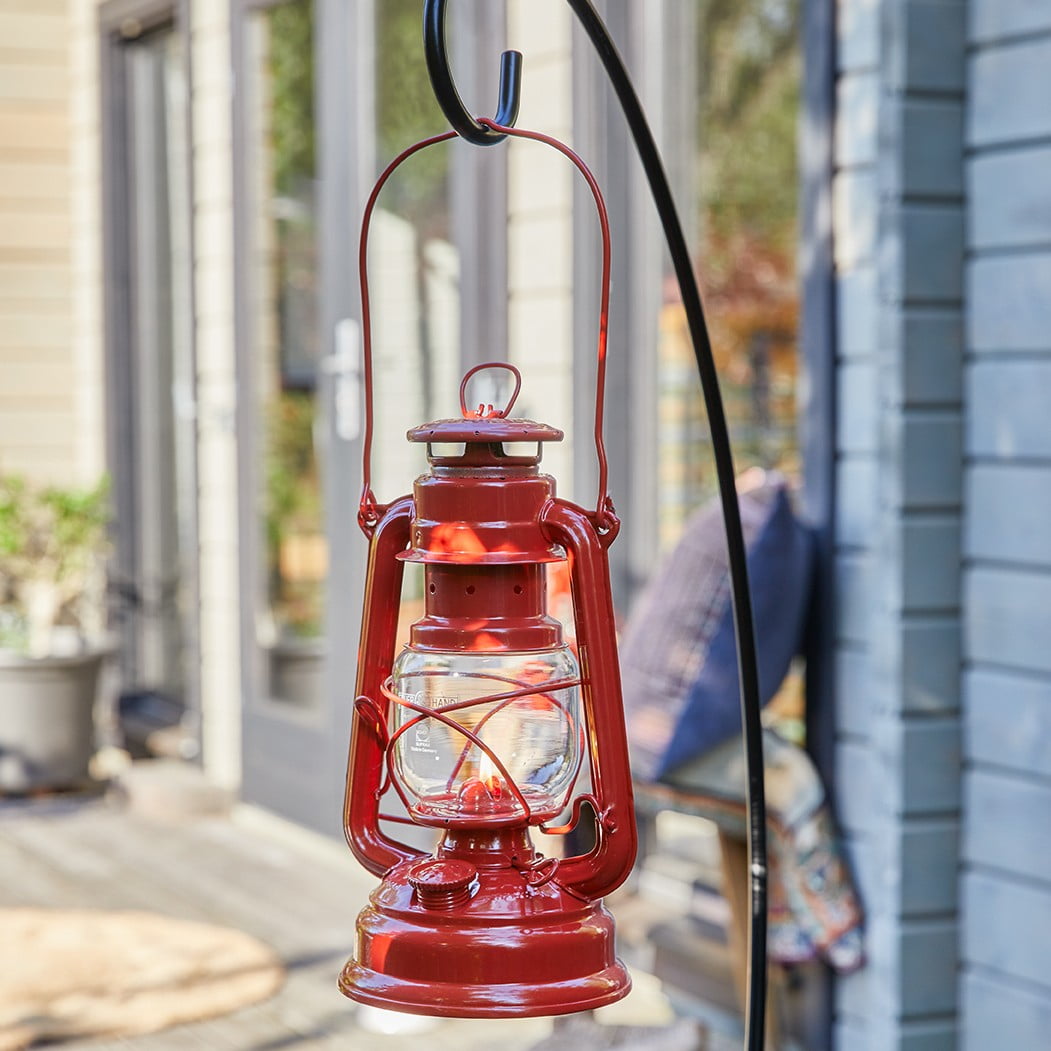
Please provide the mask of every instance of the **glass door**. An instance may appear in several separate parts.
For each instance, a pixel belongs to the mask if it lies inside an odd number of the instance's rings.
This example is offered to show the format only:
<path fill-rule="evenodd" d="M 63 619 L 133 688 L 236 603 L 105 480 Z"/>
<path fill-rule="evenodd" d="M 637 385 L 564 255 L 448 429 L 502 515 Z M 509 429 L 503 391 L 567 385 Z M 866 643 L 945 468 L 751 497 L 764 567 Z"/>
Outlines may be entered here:
<path fill-rule="evenodd" d="M 733 5 L 703 0 L 692 14 L 689 67 L 696 78 L 694 125 L 680 139 L 692 147 L 691 155 L 677 158 L 695 188 L 685 206 L 694 223 L 687 233 L 698 266 L 737 467 L 779 471 L 795 482 L 800 473 L 796 415 L 798 363 L 797 201 L 799 194 L 797 147 L 801 66 L 799 8 L 786 0 L 747 0 Z M 673 548 L 692 512 L 716 494 L 713 455 L 683 308 L 676 291 L 662 303 L 657 348 L 656 472 L 661 481 L 658 499 L 658 541 L 661 552 Z"/>
<path fill-rule="evenodd" d="M 237 355 L 240 408 L 239 457 L 242 554 L 242 764 L 244 797 L 295 821 L 332 833 L 338 829 L 339 751 L 333 747 L 333 714 L 328 698 L 331 644 L 327 623 L 329 557 L 326 478 L 331 413 L 322 361 L 327 349 L 322 332 L 321 296 L 318 101 L 319 6 L 311 0 L 258 3 L 247 1 L 234 5 L 234 54 L 237 95 L 234 150 Z"/>
<path fill-rule="evenodd" d="M 419 0 L 348 3 L 333 0 L 240 0 L 235 7 L 236 135 L 235 161 L 239 384 L 244 399 L 241 491 L 245 589 L 243 763 L 245 797 L 307 826 L 339 833 L 367 547 L 356 521 L 361 465 L 361 360 L 356 243 L 364 201 L 381 169 L 396 152 L 445 126 L 426 77 Z M 388 185 L 374 220 L 371 257 L 376 419 L 372 484 L 381 501 L 405 494 L 424 465 L 423 451 L 404 440 L 409 427 L 456 411 L 461 364 L 461 229 L 481 242 L 477 224 L 456 224 L 453 170 L 455 148 L 445 145 L 416 156 Z M 407 573 L 402 621 L 416 619 L 422 582 Z"/>
<path fill-rule="evenodd" d="M 311 0 L 293 0 L 254 14 L 248 22 L 248 199 L 252 204 L 247 235 L 250 286 L 248 319 L 254 381 L 248 393 L 254 412 L 255 510 L 260 535 L 254 625 L 260 658 L 256 690 L 262 698 L 276 704 L 314 711 L 322 702 L 322 678 L 326 648 L 325 591 L 328 557 L 321 476 L 321 408 L 319 391 L 318 234 L 314 75 L 314 12 Z"/>
<path fill-rule="evenodd" d="M 129 747 L 146 747 L 144 728 L 171 725 L 176 731 L 162 740 L 162 750 L 191 758 L 199 753 L 196 670 L 196 441 L 187 112 L 186 60 L 183 35 L 170 21 L 132 36 L 120 36 L 109 53 L 115 103 L 111 166 L 105 174 L 112 199 L 122 203 L 108 214 L 111 256 L 108 325 L 108 359 L 111 395 L 110 457 L 117 521 L 113 582 L 117 595 L 117 618 L 121 634 L 121 714 Z"/>

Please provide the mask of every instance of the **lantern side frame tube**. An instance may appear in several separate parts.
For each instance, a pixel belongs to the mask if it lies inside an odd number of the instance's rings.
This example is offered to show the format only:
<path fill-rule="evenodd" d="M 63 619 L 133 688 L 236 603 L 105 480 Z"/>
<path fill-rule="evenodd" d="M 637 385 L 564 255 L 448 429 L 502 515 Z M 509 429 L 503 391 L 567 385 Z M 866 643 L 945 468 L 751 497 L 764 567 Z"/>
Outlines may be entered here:
<path fill-rule="evenodd" d="M 370 707 L 383 722 L 382 727 L 373 727 L 358 709 L 354 713 L 348 759 L 343 818 L 345 837 L 356 859 L 371 873 L 381 877 L 398 863 L 422 855 L 422 851 L 387 836 L 378 826 L 380 798 L 385 769 L 386 741 L 382 734 L 387 726 L 389 703 L 382 690 L 394 660 L 404 566 L 395 556 L 408 546 L 414 504 L 410 497 L 404 497 L 387 507 L 375 527 L 370 541 L 364 607 L 358 658 L 358 674 L 355 696 L 368 699 Z M 361 780 L 352 785 L 352 772 L 356 772 Z"/>
<path fill-rule="evenodd" d="M 589 729 L 588 738 L 593 794 L 604 808 L 596 814 L 597 844 L 588 854 L 563 859 L 556 881 L 568 891 L 587 900 L 604 897 L 623 883 L 631 872 L 637 853 L 637 828 L 633 815 L 633 792 L 617 652 L 612 632 L 589 632 L 588 625 L 613 625 L 615 618 L 605 547 L 610 535 L 599 536 L 592 515 L 568 501 L 556 499 L 545 504 L 540 522 L 554 541 L 565 546 L 570 556 L 570 576 L 585 717 Z"/>

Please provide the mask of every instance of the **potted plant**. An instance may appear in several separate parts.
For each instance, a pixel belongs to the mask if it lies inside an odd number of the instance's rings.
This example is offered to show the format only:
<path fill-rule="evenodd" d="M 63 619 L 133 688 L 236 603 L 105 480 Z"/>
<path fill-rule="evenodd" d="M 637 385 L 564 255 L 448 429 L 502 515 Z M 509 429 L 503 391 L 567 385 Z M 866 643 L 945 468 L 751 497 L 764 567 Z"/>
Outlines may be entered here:
<path fill-rule="evenodd" d="M 108 549 L 107 526 L 109 511 L 107 482 L 83 489 L 33 485 L 20 477 L 0 476 L 0 793 L 69 786 L 85 782 L 95 746 L 93 710 L 101 666 L 105 655 L 105 560 Z"/>
<path fill-rule="evenodd" d="M 268 417 L 266 473 L 266 529 L 269 612 L 269 629 L 262 640 L 269 655 L 269 693 L 272 699 L 303 707 L 314 707 L 319 703 L 326 648 L 323 633 L 324 582 L 327 572 L 327 543 L 323 532 L 321 488 L 314 443 L 315 407 L 312 391 L 282 390 L 271 404 Z"/>

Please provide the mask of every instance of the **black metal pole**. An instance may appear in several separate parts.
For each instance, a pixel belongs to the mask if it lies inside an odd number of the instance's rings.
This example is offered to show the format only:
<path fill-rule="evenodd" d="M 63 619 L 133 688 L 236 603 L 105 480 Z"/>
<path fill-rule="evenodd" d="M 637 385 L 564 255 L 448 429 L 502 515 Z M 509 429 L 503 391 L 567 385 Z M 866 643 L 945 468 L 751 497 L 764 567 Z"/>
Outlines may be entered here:
<path fill-rule="evenodd" d="M 766 993 L 767 883 L 766 820 L 758 669 L 746 556 L 729 434 L 705 315 L 685 236 L 659 151 L 627 68 L 606 28 L 590 0 L 567 0 L 599 55 L 624 114 L 654 199 L 680 289 L 708 416 L 727 543 L 732 602 L 735 620 L 744 743 L 746 757 L 750 910 L 745 1045 L 748 1051 L 762 1051 L 764 1043 Z M 447 0 L 424 0 L 424 41 L 434 90 L 445 115 L 456 130 L 470 141 L 487 146 L 497 139 L 479 137 L 478 130 L 489 131 L 466 111 L 452 81 L 445 45 L 444 18 Z M 520 71 L 515 52 L 505 52 L 502 67 L 500 113 L 516 113 Z M 516 77 L 507 75 L 513 64 Z M 514 121 L 500 120 L 507 127 Z"/>

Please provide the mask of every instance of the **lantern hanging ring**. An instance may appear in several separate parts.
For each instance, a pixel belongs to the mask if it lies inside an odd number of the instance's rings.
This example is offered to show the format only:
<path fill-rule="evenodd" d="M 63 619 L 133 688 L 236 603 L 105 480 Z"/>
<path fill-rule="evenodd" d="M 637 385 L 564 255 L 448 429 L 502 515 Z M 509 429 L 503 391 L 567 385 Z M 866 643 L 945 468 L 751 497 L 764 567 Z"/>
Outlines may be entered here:
<path fill-rule="evenodd" d="M 460 404 L 461 412 L 464 418 L 478 417 L 483 418 L 506 418 L 512 409 L 520 393 L 522 384 L 522 378 L 520 370 L 511 364 L 500 362 L 478 364 L 472 368 L 465 374 L 460 387 Z M 514 388 L 503 409 L 495 410 L 493 405 L 480 404 L 477 409 L 469 409 L 467 405 L 467 387 L 470 380 L 481 371 L 486 371 L 491 369 L 503 369 L 512 374 L 515 382 Z"/>

